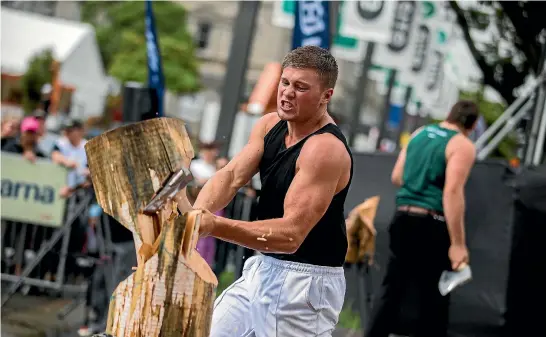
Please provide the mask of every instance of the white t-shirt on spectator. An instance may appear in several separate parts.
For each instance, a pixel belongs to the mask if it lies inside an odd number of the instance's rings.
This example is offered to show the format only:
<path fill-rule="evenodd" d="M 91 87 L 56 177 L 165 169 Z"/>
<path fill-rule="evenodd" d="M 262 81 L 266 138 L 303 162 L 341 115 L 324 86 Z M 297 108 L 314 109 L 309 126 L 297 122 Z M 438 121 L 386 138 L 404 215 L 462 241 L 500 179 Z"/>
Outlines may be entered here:
<path fill-rule="evenodd" d="M 210 179 L 216 172 L 216 166 L 210 164 L 206 162 L 202 159 L 196 159 L 191 162 L 190 166 L 190 170 L 195 179 Z"/>
<path fill-rule="evenodd" d="M 56 142 L 54 150 L 58 150 L 65 157 L 78 163 L 78 168 L 70 171 L 68 175 L 68 181 L 67 183 L 69 187 L 74 187 L 84 183 L 86 181 L 86 177 L 83 175 L 83 171 L 87 166 L 87 159 L 85 149 L 84 147 L 87 141 L 83 139 L 78 146 L 73 146 L 70 142 L 66 137 L 62 137 Z"/>

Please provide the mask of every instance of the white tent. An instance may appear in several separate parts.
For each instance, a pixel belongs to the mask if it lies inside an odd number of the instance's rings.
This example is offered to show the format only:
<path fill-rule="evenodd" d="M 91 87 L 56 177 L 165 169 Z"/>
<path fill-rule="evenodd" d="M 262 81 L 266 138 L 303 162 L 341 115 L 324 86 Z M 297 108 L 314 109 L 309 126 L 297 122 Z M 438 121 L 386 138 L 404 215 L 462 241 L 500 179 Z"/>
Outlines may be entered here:
<path fill-rule="evenodd" d="M 107 93 L 108 85 L 93 27 L 87 24 L 55 18 L 10 9 L 2 7 L 1 12 L 1 69 L 2 73 L 14 75 L 21 75 L 25 73 L 30 59 L 37 53 L 48 48 L 52 48 L 55 59 L 61 63 L 60 78 L 62 84 L 74 87 L 76 89 L 73 95 L 73 111 L 79 112 L 77 117 L 84 118 L 102 114 Z"/>

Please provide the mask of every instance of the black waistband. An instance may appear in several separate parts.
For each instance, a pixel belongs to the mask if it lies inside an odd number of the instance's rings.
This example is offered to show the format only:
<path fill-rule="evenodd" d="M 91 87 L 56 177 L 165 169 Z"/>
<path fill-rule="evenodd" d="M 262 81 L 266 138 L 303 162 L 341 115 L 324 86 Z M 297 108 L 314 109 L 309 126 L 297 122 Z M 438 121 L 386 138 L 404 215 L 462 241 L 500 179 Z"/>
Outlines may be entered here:
<path fill-rule="evenodd" d="M 435 212 L 431 211 L 426 213 L 415 212 L 408 210 L 396 210 L 396 214 L 403 214 L 408 216 L 426 218 L 432 218 L 440 221 L 445 222 L 445 217 L 443 213 L 444 212 Z"/>

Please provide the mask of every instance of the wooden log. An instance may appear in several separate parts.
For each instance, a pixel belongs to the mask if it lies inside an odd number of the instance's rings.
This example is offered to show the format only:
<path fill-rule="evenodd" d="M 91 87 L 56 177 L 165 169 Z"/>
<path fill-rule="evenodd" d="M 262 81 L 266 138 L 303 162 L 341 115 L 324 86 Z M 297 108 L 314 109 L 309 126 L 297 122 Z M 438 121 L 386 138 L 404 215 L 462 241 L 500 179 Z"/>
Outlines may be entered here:
<path fill-rule="evenodd" d="M 210 332 L 210 325 L 217 282 L 216 277 L 206 262 L 195 250 L 200 215 L 198 210 L 177 217 L 165 223 L 153 251 L 153 255 L 129 277 L 118 285 L 111 298 L 106 332 L 113 336 L 150 337 L 169 336 L 207 337 Z"/>
<path fill-rule="evenodd" d="M 208 336 L 217 280 L 209 266 L 195 250 L 198 234 L 200 210 L 179 214 L 176 202 L 167 202 L 155 215 L 144 214 L 142 210 L 175 172 L 188 167 L 194 155 L 183 121 L 171 118 L 157 118 L 117 128 L 92 139 L 85 145 L 89 167 L 98 202 L 105 211 L 133 232 L 138 261 L 136 271 L 118 285 L 111 299 L 106 333 L 118 337 L 135 337 Z"/>

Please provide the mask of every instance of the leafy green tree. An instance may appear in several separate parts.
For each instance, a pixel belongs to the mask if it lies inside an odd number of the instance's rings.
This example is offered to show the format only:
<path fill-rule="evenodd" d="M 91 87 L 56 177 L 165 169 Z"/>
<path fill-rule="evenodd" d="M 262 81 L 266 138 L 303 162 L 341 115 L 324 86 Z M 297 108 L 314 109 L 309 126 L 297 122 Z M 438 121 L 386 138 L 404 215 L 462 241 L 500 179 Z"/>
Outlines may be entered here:
<path fill-rule="evenodd" d="M 540 1 L 478 1 L 474 2 L 448 1 L 454 11 L 463 36 L 472 54 L 483 74 L 483 84 L 494 88 L 509 105 L 515 100 L 515 89 L 522 85 L 529 74 L 537 75 L 541 68 L 542 43 L 544 27 L 544 14 L 546 10 L 546 2 Z M 491 41 L 485 42 L 476 40 L 472 33 L 476 31 L 483 31 L 487 29 L 491 34 Z"/>
<path fill-rule="evenodd" d="M 37 108 L 41 100 L 41 90 L 44 84 L 52 82 L 52 68 L 54 59 L 53 54 L 51 49 L 46 49 L 34 55 L 29 62 L 27 70 L 21 79 L 22 97 L 22 103 L 25 113 L 30 113 Z"/>
<path fill-rule="evenodd" d="M 466 99 L 474 101 L 478 106 L 480 112 L 483 116 L 487 125 L 489 126 L 494 123 L 497 118 L 499 118 L 506 108 L 506 105 L 501 103 L 488 101 L 484 97 L 483 90 L 476 92 L 461 92 L 460 97 L 462 99 Z M 515 158 L 518 144 L 514 132 L 507 137 L 503 139 L 497 147 L 491 154 L 492 157 L 510 159 Z"/>
<path fill-rule="evenodd" d="M 136 1 L 87 1 L 82 3 L 82 20 L 91 24 L 95 27 L 98 42 L 102 58 L 108 73 L 123 82 L 132 81 L 147 83 L 147 56 L 145 34 L 145 3 Z M 168 1 L 153 1 L 153 8 L 166 86 L 169 90 L 178 93 L 193 92 L 200 89 L 200 84 L 198 66 L 193 40 L 186 28 L 186 12 L 182 5 Z"/>

